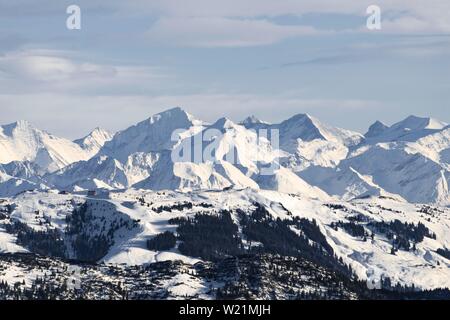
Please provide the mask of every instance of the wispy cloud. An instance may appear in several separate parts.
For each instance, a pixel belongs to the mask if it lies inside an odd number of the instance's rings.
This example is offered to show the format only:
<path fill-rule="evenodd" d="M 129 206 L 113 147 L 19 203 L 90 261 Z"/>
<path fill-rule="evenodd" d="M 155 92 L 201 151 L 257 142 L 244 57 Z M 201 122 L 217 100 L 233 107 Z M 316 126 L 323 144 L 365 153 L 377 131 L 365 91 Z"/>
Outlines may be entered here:
<path fill-rule="evenodd" d="M 78 57 L 76 53 L 72 52 L 52 50 L 39 50 L 35 49 L 9 52 L 0 57 L 0 92 L 8 93 L 13 92 L 20 93 L 47 92 L 68 92 L 82 94 L 94 94 L 106 91 L 111 92 L 118 91 L 122 94 L 128 90 L 130 94 L 138 90 L 144 90 L 170 76 L 156 67 L 128 65 L 124 64 L 108 64 L 107 62 L 97 63 Z"/>
<path fill-rule="evenodd" d="M 319 66 L 329 66 L 345 64 L 354 64 L 363 63 L 369 61 L 385 61 L 393 57 L 402 58 L 418 59 L 429 58 L 440 56 L 446 56 L 450 54 L 450 43 L 442 39 L 442 36 L 426 37 L 427 38 L 415 37 L 405 37 L 401 36 L 388 41 L 381 42 L 377 41 L 367 42 L 359 42 L 350 46 L 340 48 L 336 54 L 327 54 L 309 59 L 302 59 L 286 62 L 276 66 L 265 67 L 261 70 L 269 70 L 275 68 L 284 68 L 308 66 L 314 65 Z"/>
<path fill-rule="evenodd" d="M 357 16 L 361 17 L 361 24 L 354 27 L 354 32 L 366 32 L 365 25 L 366 7 L 375 4 L 381 7 L 383 19 L 382 33 L 407 34 L 450 34 L 450 2 L 445 0 L 379 0 L 375 2 L 371 0 L 362 0 L 358 1 L 350 0 L 319 0 L 286 0 L 282 1 L 266 0 L 230 0 L 226 1 L 216 0 L 194 0 L 182 3 L 176 0 L 155 0 L 150 2 L 139 1 L 133 5 L 143 9 L 152 10 L 172 19 L 184 19 L 188 17 L 212 17 L 258 19 L 260 17 L 275 17 L 285 15 L 294 15 L 301 16 L 309 13 L 320 14 L 337 14 Z"/>
<path fill-rule="evenodd" d="M 170 0 L 136 0 L 132 1 L 112 0 L 106 2 L 102 0 L 80 0 L 76 2 L 86 14 L 107 17 L 128 17 L 132 16 L 147 17 L 148 25 L 142 24 L 140 34 L 147 33 L 149 40 L 171 45 L 195 47 L 231 47 L 268 45 L 290 38 L 314 34 L 325 28 L 317 28 L 322 24 L 327 26 L 326 30 L 344 33 L 349 32 L 366 33 L 366 7 L 374 4 L 374 0 L 336 0 L 285 0 L 281 1 L 273 0 L 192 0 L 188 1 Z M 382 29 L 377 33 L 386 34 L 450 34 L 450 2 L 445 0 L 379 0 L 375 3 L 382 8 Z M 59 16 L 64 20 L 65 8 L 72 2 L 43 0 L 38 4 L 30 0 L 18 0 L 14 1 L 0 0 L 0 13 L 8 17 L 33 18 L 44 15 Z M 337 15 L 357 17 L 354 26 L 347 31 L 332 27 L 333 23 L 329 21 L 330 15 Z M 300 24 L 290 26 L 275 23 L 276 19 L 285 15 L 297 16 Z M 307 14 L 313 14 L 318 18 L 314 25 L 302 23 L 302 17 Z"/>
<path fill-rule="evenodd" d="M 324 32 L 309 26 L 294 26 L 278 25 L 266 19 L 243 19 L 219 17 L 164 17 L 157 21 L 147 34 L 148 38 L 153 41 L 157 41 L 164 44 L 179 46 L 210 47 L 233 47 L 252 46 L 269 45 L 293 37 L 312 35 L 318 35 Z"/>

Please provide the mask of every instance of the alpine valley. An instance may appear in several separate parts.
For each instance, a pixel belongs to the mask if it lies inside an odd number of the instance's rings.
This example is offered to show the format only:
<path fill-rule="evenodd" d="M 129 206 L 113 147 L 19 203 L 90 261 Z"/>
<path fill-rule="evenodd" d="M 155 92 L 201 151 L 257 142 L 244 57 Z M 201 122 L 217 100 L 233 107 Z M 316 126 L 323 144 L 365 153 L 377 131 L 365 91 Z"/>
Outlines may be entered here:
<path fill-rule="evenodd" d="M 331 126 L 303 113 L 275 125 L 251 116 L 239 123 L 223 118 L 207 124 L 177 107 L 158 114 L 116 134 L 97 128 L 83 138 L 73 141 L 58 137 L 37 128 L 25 121 L 0 126 L 0 299 L 450 299 L 450 126 L 440 120 L 412 116 L 390 126 L 377 121 L 363 134 Z M 191 141 L 204 141 L 205 137 L 215 148 L 202 144 L 199 152 L 211 155 L 207 161 L 185 156 L 183 148 L 191 145 Z M 261 138 L 257 132 L 277 132 L 277 144 L 270 138 Z M 174 161 L 174 153 L 183 155 Z"/>

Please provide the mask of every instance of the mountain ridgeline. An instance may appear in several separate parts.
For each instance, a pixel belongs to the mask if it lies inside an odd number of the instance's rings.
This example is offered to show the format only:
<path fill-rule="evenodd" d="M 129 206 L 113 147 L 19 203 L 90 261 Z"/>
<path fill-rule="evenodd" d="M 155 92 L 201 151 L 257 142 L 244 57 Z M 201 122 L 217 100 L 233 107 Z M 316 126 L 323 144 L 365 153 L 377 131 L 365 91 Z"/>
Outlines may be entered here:
<path fill-rule="evenodd" d="M 132 188 L 154 190 L 222 190 L 228 188 L 242 188 L 265 189 L 323 199 L 334 197 L 346 200 L 370 196 L 386 196 L 414 203 L 428 203 L 446 206 L 450 204 L 449 186 L 450 178 L 450 128 L 446 123 L 430 118 L 410 117 L 391 126 L 376 121 L 364 135 L 348 130 L 333 127 L 305 114 L 300 114 L 278 124 L 270 124 L 252 116 L 239 123 L 223 118 L 212 124 L 201 121 L 179 108 L 174 108 L 153 116 L 114 135 L 102 129 L 97 128 L 87 136 L 72 142 L 35 128 L 29 123 L 22 121 L 0 127 L 0 197 L 13 196 L 27 190 L 47 190 L 74 191 L 103 189 L 108 190 Z M 211 137 L 210 142 L 214 143 L 215 150 L 210 159 L 190 159 L 173 160 L 172 154 L 198 136 L 204 140 L 210 130 L 221 133 Z M 277 129 L 280 142 L 274 145 L 271 139 L 260 139 L 257 134 L 260 129 L 270 130 Z M 272 164 L 276 164 L 270 174 L 265 173 L 264 168 Z M 178 139 L 173 139 L 174 131 L 179 132 Z M 202 145 L 201 150 L 205 152 L 208 146 Z"/>

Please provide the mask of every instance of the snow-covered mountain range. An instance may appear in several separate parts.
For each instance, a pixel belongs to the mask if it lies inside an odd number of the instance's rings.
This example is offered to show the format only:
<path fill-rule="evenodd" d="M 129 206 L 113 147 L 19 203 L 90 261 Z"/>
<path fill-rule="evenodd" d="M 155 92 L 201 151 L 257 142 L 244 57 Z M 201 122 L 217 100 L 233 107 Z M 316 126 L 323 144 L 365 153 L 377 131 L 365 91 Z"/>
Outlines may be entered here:
<path fill-rule="evenodd" d="M 89 135 L 73 142 L 42 131 L 23 121 L 0 127 L 0 281 L 12 284 L 19 282 L 29 289 L 39 284 L 41 265 L 51 263 L 59 275 L 46 280 L 58 284 L 61 278 L 71 277 L 66 270 L 71 261 L 90 262 L 93 269 L 85 270 L 85 280 L 103 281 L 113 287 L 110 277 L 93 265 L 98 261 L 117 268 L 116 274 L 140 283 L 136 290 L 147 297 L 159 297 L 159 290 L 167 290 L 165 297 L 216 298 L 211 292 L 234 293 L 236 298 L 247 296 L 246 287 L 252 287 L 254 297 L 296 298 L 300 295 L 328 294 L 358 298 L 405 297 L 406 293 L 450 296 L 450 194 L 450 127 L 439 120 L 410 117 L 391 126 L 376 121 L 365 135 L 328 125 L 308 115 L 300 114 L 278 124 L 271 124 L 251 116 L 238 124 L 224 117 L 212 123 L 202 122 L 178 107 L 161 113 L 113 135 L 102 129 L 96 129 Z M 160 279 L 168 278 L 161 270 L 172 269 L 173 282 L 161 282 L 162 288 L 142 290 L 144 281 L 132 272 L 163 261 L 172 261 L 165 268 L 155 265 Z M 250 283 L 243 272 L 235 270 L 235 265 L 253 260 L 266 262 L 255 266 L 264 280 Z M 267 260 L 288 271 L 285 276 L 294 277 L 288 286 L 271 273 Z M 366 283 L 389 290 L 376 293 L 367 290 Z M 204 267 L 188 278 L 183 270 L 199 268 L 199 262 Z M 296 257 L 299 269 L 292 273 L 292 257 Z M 72 296 L 81 292 L 66 290 L 63 295 Z M 202 278 L 206 269 L 215 280 Z M 438 290 L 433 292 L 417 293 L 416 289 Z M 318 273 L 324 272 L 328 278 L 324 283 Z M 227 267 L 222 263 L 237 258 Z M 76 269 L 86 267 L 69 265 Z"/>
<path fill-rule="evenodd" d="M 373 195 L 383 195 L 415 203 L 431 203 L 446 206 L 450 204 L 449 184 L 450 180 L 450 126 L 438 120 L 412 116 L 391 126 L 376 121 L 365 135 L 348 130 L 333 127 L 305 114 L 299 114 L 278 124 L 271 124 L 251 116 L 238 124 L 224 117 L 211 125 L 198 119 L 179 108 L 174 108 L 153 116 L 114 135 L 98 128 L 84 138 L 74 141 L 61 138 L 35 128 L 29 123 L 22 121 L 0 127 L 0 197 L 11 196 L 26 190 L 39 189 L 77 190 L 134 188 L 156 190 L 170 189 L 183 191 L 234 188 L 268 189 L 286 193 L 301 194 L 316 198 L 324 199 L 332 197 L 346 200 Z M 193 141 L 204 141 L 195 145 L 189 159 L 184 154 L 178 162 L 173 160 L 173 153 L 183 153 L 183 148 Z M 211 153 L 205 141 L 214 145 L 213 152 L 208 159 L 195 158 L 196 148 L 200 149 L 200 154 Z M 259 133 L 263 131 L 278 133 L 276 145 L 269 136 L 261 138 Z M 265 167 L 274 166 L 271 174 L 264 173 Z"/>

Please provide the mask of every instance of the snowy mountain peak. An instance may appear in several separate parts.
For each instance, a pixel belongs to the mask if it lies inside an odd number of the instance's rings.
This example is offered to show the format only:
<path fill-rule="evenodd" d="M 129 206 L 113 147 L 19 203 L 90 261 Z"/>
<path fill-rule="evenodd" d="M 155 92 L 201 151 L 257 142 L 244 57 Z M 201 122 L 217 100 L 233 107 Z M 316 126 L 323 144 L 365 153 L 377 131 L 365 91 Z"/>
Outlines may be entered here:
<path fill-rule="evenodd" d="M 370 126 L 368 131 L 365 135 L 366 138 L 370 138 L 378 136 L 387 130 L 389 127 L 380 121 L 376 121 L 375 123 Z"/>
<path fill-rule="evenodd" d="M 30 131 L 34 129 L 34 128 L 28 121 L 24 120 L 21 120 L 16 122 L 4 125 L 0 127 L 0 134 L 2 134 L 6 136 L 11 137 L 16 133 L 14 132 L 19 132 Z"/>
<path fill-rule="evenodd" d="M 190 114 L 185 111 L 180 107 L 175 107 L 170 109 L 169 109 L 152 116 L 147 120 L 150 124 L 153 124 L 159 121 L 164 121 L 166 120 L 175 121 L 179 123 L 184 122 L 190 122 L 195 121 L 195 120 L 194 116 Z"/>
<path fill-rule="evenodd" d="M 100 135 L 112 136 L 113 134 L 109 131 L 100 127 L 96 127 L 90 134 L 91 135 L 101 134 Z"/>
<path fill-rule="evenodd" d="M 26 120 L 19 120 L 13 123 L 13 124 L 17 126 L 18 127 L 29 127 L 32 125 Z"/>
<path fill-rule="evenodd" d="M 73 141 L 78 145 L 89 153 L 91 157 L 98 153 L 98 151 L 102 148 L 105 143 L 113 138 L 113 134 L 106 130 L 98 127 L 93 130 L 93 131 L 83 138 Z"/>
<path fill-rule="evenodd" d="M 221 130 L 232 129 L 236 127 L 237 125 L 231 120 L 225 117 L 219 119 L 209 127 L 217 129 Z"/>
<path fill-rule="evenodd" d="M 269 128 L 271 125 L 270 123 L 263 121 L 253 115 L 248 117 L 241 122 L 239 124 L 245 127 L 245 128 L 254 130 L 265 129 Z"/>
<path fill-rule="evenodd" d="M 42 142 L 42 138 L 45 134 L 39 130 L 35 129 L 31 124 L 26 121 L 20 121 L 5 125 L 0 127 L 0 163 L 7 163 L 18 160 L 32 160 Z"/>
<path fill-rule="evenodd" d="M 299 122 L 307 123 L 311 125 L 315 126 L 315 122 L 319 122 L 319 121 L 308 114 L 304 113 L 300 113 L 302 114 L 297 114 L 284 121 L 284 123 Z"/>
<path fill-rule="evenodd" d="M 138 152 L 146 152 L 144 153 L 158 152 L 171 149 L 177 141 L 173 141 L 175 131 L 188 131 L 193 128 L 202 126 L 202 122 L 196 119 L 191 115 L 180 108 L 176 107 L 157 114 L 144 121 L 132 126 L 127 129 L 116 134 L 112 140 L 107 142 L 100 151 L 101 154 L 110 156 L 126 163 L 129 156 Z"/>
<path fill-rule="evenodd" d="M 17 122 L 0 127 L 0 163 L 6 164 L 15 161 L 30 161 L 47 171 L 55 171 L 71 163 L 82 160 L 86 160 L 92 156 L 80 147 L 80 146 L 69 140 L 57 137 L 42 130 L 37 129 L 26 121 L 19 121 Z"/>
<path fill-rule="evenodd" d="M 82 145 L 87 141 L 85 140 L 94 139 L 98 141 L 103 140 L 107 141 L 111 139 L 113 136 L 113 134 L 107 130 L 103 129 L 104 128 L 97 127 L 87 135 L 84 137 L 80 139 L 75 140 L 74 142 L 80 145 Z"/>
<path fill-rule="evenodd" d="M 253 115 L 250 116 L 243 120 L 240 124 L 245 126 L 249 125 L 250 126 L 260 124 L 268 124 L 270 123 L 261 120 L 255 116 Z"/>
<path fill-rule="evenodd" d="M 373 130 L 369 130 L 370 135 L 366 135 L 367 143 L 390 142 L 397 142 L 401 141 L 412 142 L 416 141 L 424 137 L 444 129 L 448 124 L 433 118 L 425 118 L 414 116 L 410 116 L 405 119 L 394 124 L 390 127 L 383 128 L 375 126 Z M 377 130 L 374 129 L 379 129 L 377 134 L 372 134 Z"/>
<path fill-rule="evenodd" d="M 392 126 L 391 128 L 395 128 L 407 130 L 418 130 L 425 129 L 438 130 L 442 129 L 448 125 L 448 124 L 445 123 L 433 118 L 424 118 L 411 115 L 404 120 L 397 123 Z"/>
<path fill-rule="evenodd" d="M 362 140 L 363 136 L 356 132 L 335 127 L 330 126 L 307 114 L 298 114 L 285 121 L 278 125 L 280 129 L 280 135 L 282 140 L 287 140 L 300 139 L 304 141 L 312 141 L 317 139 L 340 143 L 349 146 L 358 144 Z"/>
<path fill-rule="evenodd" d="M 287 135 L 292 139 L 300 139 L 306 141 L 311 141 L 315 139 L 322 139 L 326 140 L 326 138 L 321 132 L 318 125 L 317 126 L 315 122 L 312 117 L 306 114 L 298 114 L 282 122 L 279 126 L 282 135 L 286 136 Z"/>

